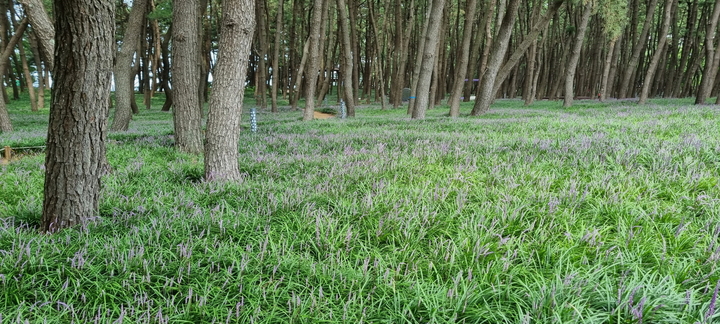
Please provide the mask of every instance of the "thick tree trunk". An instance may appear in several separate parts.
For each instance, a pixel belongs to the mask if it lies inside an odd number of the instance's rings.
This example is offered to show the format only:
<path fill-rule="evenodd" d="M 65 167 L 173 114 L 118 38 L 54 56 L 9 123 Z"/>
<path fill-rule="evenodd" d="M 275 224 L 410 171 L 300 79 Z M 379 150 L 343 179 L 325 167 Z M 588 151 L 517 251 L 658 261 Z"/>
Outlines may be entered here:
<path fill-rule="evenodd" d="M 132 115 L 132 102 L 135 100 L 134 95 L 134 81 L 135 77 L 133 63 L 135 54 L 140 42 L 143 37 L 142 32 L 145 13 L 147 6 L 145 0 L 134 0 L 123 38 L 123 42 L 115 60 L 115 66 L 113 74 L 115 81 L 115 112 L 113 122 L 110 128 L 111 131 L 127 131 Z M 139 59 L 135 62 L 136 68 L 139 63 Z"/>
<path fill-rule="evenodd" d="M 468 0 L 465 12 L 465 17 L 461 52 L 460 55 L 460 60 L 457 66 L 457 71 L 455 74 L 455 78 L 449 100 L 450 112 L 450 117 L 459 117 L 460 113 L 460 97 L 465 84 L 465 80 L 467 76 L 467 69 L 469 58 L 473 27 L 475 19 L 475 13 L 477 5 L 477 0 Z"/>
<path fill-rule="evenodd" d="M 510 0 L 498 34 L 498 40 L 494 42 L 492 49 L 492 53 L 489 60 L 487 69 L 483 76 L 480 86 L 482 91 L 477 98 L 470 115 L 476 116 L 488 111 L 496 93 L 494 90 L 495 80 L 508 48 L 510 37 L 515 21 L 520 1 L 518 0 Z"/>
<path fill-rule="evenodd" d="M 347 109 L 347 114 L 350 118 L 355 116 L 354 88 L 352 74 L 354 61 L 350 38 L 350 30 L 348 15 L 345 0 L 337 0 L 339 24 L 340 26 L 342 38 L 342 51 L 343 55 L 341 72 L 343 79 L 343 83 L 344 97 Z"/>
<path fill-rule="evenodd" d="M 564 101 L 563 106 L 565 108 L 571 107 L 573 103 L 575 92 L 574 94 L 575 76 L 578 63 L 587 28 L 594 5 L 592 1 L 591 1 L 585 4 L 585 8 L 579 26 L 576 32 L 577 33 L 573 47 L 572 54 L 566 70 L 565 81 Z"/>
<path fill-rule="evenodd" d="M 696 97 L 695 104 L 705 104 L 706 101 L 710 94 L 714 80 L 718 67 L 715 63 L 715 57 L 718 53 L 715 53 L 715 40 L 717 24 L 720 17 L 720 0 L 716 0 L 715 3 L 711 19 L 706 22 L 707 27 L 705 37 L 705 64 L 700 85 L 699 84 L 698 92 Z"/>
<path fill-rule="evenodd" d="M 418 83 L 416 93 L 416 99 L 415 106 L 412 113 L 412 119 L 424 119 L 426 111 L 433 102 L 430 101 L 430 92 L 433 70 L 436 63 L 439 35 L 443 19 L 445 0 L 433 0 L 430 12 L 430 18 L 428 24 L 427 34 L 425 36 L 424 48 L 421 53 L 422 55 L 422 61 L 418 78 Z"/>
<path fill-rule="evenodd" d="M 173 92 L 175 140 L 176 146 L 179 150 L 188 153 L 201 153 L 203 148 L 201 124 L 202 120 L 199 95 L 200 81 L 200 72 L 198 64 L 198 51 L 199 47 L 198 30 L 198 9 L 197 0 L 177 1 L 173 5 L 172 80 Z"/>
<path fill-rule="evenodd" d="M 208 118 L 204 161 L 205 169 L 205 179 L 211 181 L 238 181 L 241 177 L 238 166 L 238 145 L 244 93 L 244 87 L 247 71 L 247 57 L 249 57 L 255 25 L 254 16 L 254 0 L 223 0 L 223 17 L 220 23 L 220 31 L 218 61 L 214 71 L 214 82 Z"/>
<path fill-rule="evenodd" d="M 14 50 L 15 45 L 21 40 L 22 35 L 23 35 L 28 24 L 28 19 L 26 18 L 20 22 L 15 34 L 8 42 L 4 49 L 0 55 L 0 71 L 4 71 L 7 67 L 8 59 L 11 54 Z M 13 131 L 12 125 L 7 108 L 4 101 L 0 99 L 0 133 L 9 132 Z"/>
<path fill-rule="evenodd" d="M 272 67 L 272 76 L 271 111 L 274 113 L 278 112 L 278 105 L 277 100 L 278 88 L 281 78 L 279 66 L 280 54 L 280 44 L 282 31 L 283 11 L 283 0 L 278 0 L 275 34 L 274 37 L 274 43 Z"/>
<path fill-rule="evenodd" d="M 656 70 L 661 59 L 665 53 L 665 45 L 667 41 L 667 37 L 666 36 L 668 33 L 674 5 L 678 0 L 667 0 L 664 13 L 664 18 L 660 33 L 659 34 L 657 47 L 647 71 L 638 104 L 643 105 L 646 103 Z"/>
<path fill-rule="evenodd" d="M 41 0 L 20 0 L 34 32 L 38 39 L 39 43 L 39 48 L 46 62 L 48 69 L 52 70 L 54 65 L 55 31 L 53 25 Z"/>
<path fill-rule="evenodd" d="M 320 41 L 321 36 L 320 34 L 324 4 L 327 0 L 314 0 L 314 4 L 312 14 L 312 19 L 310 25 L 310 35 L 308 41 L 309 47 L 308 58 L 308 67 L 306 73 L 306 102 L 304 110 L 303 119 L 305 121 L 314 120 L 315 98 L 315 92 L 317 84 L 318 72 L 320 65 L 320 57 L 323 53 L 319 53 Z"/>
<path fill-rule="evenodd" d="M 114 2 L 97 0 L 55 0 L 54 4 L 57 47 L 55 60 L 57 64 L 53 71 L 55 86 L 50 113 L 47 142 L 45 169 L 44 198 L 42 214 L 42 229 L 46 232 L 55 232 L 64 228 L 85 224 L 92 218 L 98 216 L 98 209 L 101 183 L 100 179 L 106 168 L 105 145 L 113 54 L 115 46 L 114 31 Z"/>

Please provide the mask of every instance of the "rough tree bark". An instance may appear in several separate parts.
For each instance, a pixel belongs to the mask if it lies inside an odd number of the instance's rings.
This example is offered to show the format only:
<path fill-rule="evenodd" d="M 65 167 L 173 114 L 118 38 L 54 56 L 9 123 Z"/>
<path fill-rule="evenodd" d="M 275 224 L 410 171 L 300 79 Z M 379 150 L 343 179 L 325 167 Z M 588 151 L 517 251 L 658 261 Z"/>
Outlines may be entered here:
<path fill-rule="evenodd" d="M 593 1 L 589 1 L 585 6 L 579 26 L 576 32 L 576 36 L 571 55 L 566 71 L 565 80 L 565 87 L 563 107 L 567 108 L 572 106 L 574 98 L 574 86 L 575 76 L 579 59 L 587 28 L 594 5 Z"/>
<path fill-rule="evenodd" d="M 54 90 L 50 112 L 45 165 L 44 200 L 42 214 L 42 230 L 51 233 L 67 227 L 84 224 L 93 217 L 98 216 L 98 205 L 101 183 L 100 179 L 106 168 L 105 145 L 111 77 L 115 45 L 114 32 L 114 2 L 101 0 L 54 0 L 57 55 L 54 59 L 57 64 L 53 70 Z"/>
<path fill-rule="evenodd" d="M 115 110 L 113 122 L 110 128 L 111 131 L 127 131 L 132 115 L 131 102 L 135 100 L 134 93 L 134 79 L 135 77 L 133 64 L 135 53 L 143 36 L 142 33 L 144 17 L 147 7 L 146 0 L 134 0 L 122 41 L 122 45 L 117 54 L 113 74 L 115 81 Z M 139 64 L 139 59 L 135 64 Z"/>
<path fill-rule="evenodd" d="M 220 28 L 218 60 L 214 72 L 214 82 L 208 118 L 204 161 L 205 169 L 205 179 L 211 181 L 239 181 L 241 176 L 238 166 L 238 145 L 244 93 L 244 86 L 248 67 L 247 60 L 249 56 L 255 27 L 254 12 L 254 0 L 223 0 L 223 16 Z"/>
<path fill-rule="evenodd" d="M 201 116 L 199 92 L 200 84 L 200 70 L 198 64 L 199 37 L 198 32 L 199 28 L 197 0 L 175 1 L 173 5 L 172 63 L 173 111 L 176 147 L 181 151 L 188 153 L 201 153 L 203 149 L 201 123 Z"/>

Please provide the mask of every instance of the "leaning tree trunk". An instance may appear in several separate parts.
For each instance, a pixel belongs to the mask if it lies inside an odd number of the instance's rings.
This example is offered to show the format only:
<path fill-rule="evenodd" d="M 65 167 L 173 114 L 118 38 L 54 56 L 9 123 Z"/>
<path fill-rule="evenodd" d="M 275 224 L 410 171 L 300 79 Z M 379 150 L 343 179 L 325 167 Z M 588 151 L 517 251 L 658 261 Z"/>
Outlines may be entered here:
<path fill-rule="evenodd" d="M 32 26 L 32 28 L 36 35 L 39 41 L 39 47 L 43 57 L 46 60 L 47 68 L 52 70 L 54 65 L 55 33 L 53 25 L 41 0 L 20 0 Z"/>
<path fill-rule="evenodd" d="M 436 64 L 436 59 L 438 52 L 438 41 L 440 37 L 439 33 L 443 22 L 445 0 L 433 0 L 428 25 L 427 33 L 425 37 L 424 47 L 420 53 L 423 57 L 418 78 L 416 101 L 411 115 L 412 119 L 424 119 L 426 111 L 433 104 L 430 100 L 430 92 L 433 70 Z"/>
<path fill-rule="evenodd" d="M 628 97 L 634 95 L 633 90 L 635 87 L 630 83 L 633 73 L 636 71 L 639 64 L 639 60 L 647 42 L 647 38 L 649 30 L 652 25 L 655 10 L 658 0 L 650 0 L 648 7 L 644 25 L 638 40 L 636 46 L 628 63 L 623 69 L 625 69 L 620 89 L 620 97 Z"/>
<path fill-rule="evenodd" d="M 704 104 L 710 94 L 714 80 L 715 75 L 717 72 L 717 66 L 714 66 L 715 49 L 715 39 L 717 23 L 720 16 L 720 0 L 716 0 L 715 3 L 711 19 L 707 23 L 707 28 L 705 38 L 705 65 L 695 102 L 695 104 Z"/>
<path fill-rule="evenodd" d="M 480 87 L 481 90 L 472 110 L 471 115 L 476 116 L 488 111 L 491 104 L 494 100 L 496 92 L 494 90 L 495 80 L 508 48 L 510 38 L 517 14 L 520 0 L 511 0 L 507 7 L 507 11 L 503 17 L 501 26 L 498 35 L 498 40 L 494 42 L 491 55 L 488 64 L 487 69 L 483 75 Z"/>
<path fill-rule="evenodd" d="M 135 76 L 133 64 L 135 53 L 141 40 L 144 23 L 144 18 L 147 6 L 145 0 L 134 0 L 123 38 L 122 45 L 117 55 L 115 62 L 115 67 L 113 73 L 115 81 L 115 110 L 113 122 L 110 128 L 111 131 L 127 131 L 132 117 L 132 101 L 134 101 L 134 80 Z M 138 65 L 140 60 L 138 59 L 135 65 Z M 142 53 L 138 52 L 138 56 Z"/>
<path fill-rule="evenodd" d="M 200 70 L 198 64 L 199 39 L 198 10 L 197 0 L 175 1 L 173 6 L 172 63 L 172 69 L 173 111 L 176 147 L 181 151 L 188 153 L 199 153 L 203 151 L 200 102 L 199 92 L 200 86 Z"/>
<path fill-rule="evenodd" d="M 475 13 L 477 5 L 477 0 L 468 0 L 466 8 L 461 52 L 454 81 L 451 94 L 449 99 L 450 113 L 450 117 L 459 117 L 460 113 L 460 97 L 464 87 L 467 74 L 467 69 L 469 58 L 473 27 L 475 19 Z"/>
<path fill-rule="evenodd" d="M 666 0 L 665 13 L 662 27 L 660 33 L 657 47 L 647 71 L 638 104 L 640 105 L 644 105 L 648 99 L 650 88 L 653 82 L 653 79 L 659 63 L 665 52 L 665 47 L 667 40 L 666 34 L 668 34 L 670 23 L 672 17 L 673 5 L 679 0 Z"/>
<path fill-rule="evenodd" d="M 320 65 L 320 57 L 323 53 L 319 53 L 320 41 L 320 30 L 322 22 L 322 14 L 325 0 L 314 0 L 314 4 L 312 14 L 312 18 L 310 26 L 310 34 L 308 40 L 309 47 L 308 58 L 308 66 L 305 74 L 306 86 L 306 104 L 304 109 L 303 120 L 308 121 L 314 119 L 315 98 L 315 92 L 317 84 L 318 72 Z"/>
<path fill-rule="evenodd" d="M 13 37 L 9 40 L 7 45 L 0 55 L 0 71 L 4 71 L 7 67 L 8 59 L 11 54 L 14 50 L 15 45 L 19 42 L 28 24 L 28 19 L 24 18 L 19 24 L 18 28 L 15 33 Z M 0 133 L 8 132 L 12 132 L 13 128 L 5 102 L 2 100 L 0 100 Z"/>
<path fill-rule="evenodd" d="M 244 85 L 248 68 L 247 59 L 250 54 L 255 25 L 254 17 L 254 0 L 223 0 L 223 17 L 220 23 L 221 28 L 220 33 L 218 59 L 214 72 L 214 82 L 208 118 L 204 163 L 206 180 L 236 181 L 241 178 L 238 163 L 238 149 L 240 126 L 244 94 Z"/>
<path fill-rule="evenodd" d="M 571 107 L 574 99 L 574 81 L 578 63 L 588 24 L 594 6 L 592 0 L 585 5 L 585 6 L 576 37 L 569 63 L 566 70 L 565 83 L 565 92 L 563 106 L 565 108 Z"/>
<path fill-rule="evenodd" d="M 64 228 L 84 224 L 92 218 L 98 216 L 98 211 L 101 182 L 100 178 L 106 169 L 105 146 L 111 76 L 115 43 L 114 33 L 115 21 L 114 13 L 115 7 L 114 2 L 99 0 L 54 0 L 57 50 L 53 72 L 54 90 L 50 112 L 46 152 L 44 194 L 42 217 L 42 229 L 46 232 L 55 232 Z"/>

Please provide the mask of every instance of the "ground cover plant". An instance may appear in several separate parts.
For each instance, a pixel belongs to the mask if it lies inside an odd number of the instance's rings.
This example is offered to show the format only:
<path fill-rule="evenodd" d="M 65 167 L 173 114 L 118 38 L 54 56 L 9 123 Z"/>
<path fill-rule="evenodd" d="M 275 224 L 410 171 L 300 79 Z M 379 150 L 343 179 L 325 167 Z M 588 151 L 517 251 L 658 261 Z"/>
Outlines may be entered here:
<path fill-rule="evenodd" d="M 402 109 L 382 111 L 377 107 L 359 107 L 356 118 L 300 122 L 301 112 L 259 113 L 259 133 L 250 133 L 246 116 L 239 161 L 245 178 L 239 183 L 219 184 L 203 182 L 202 157 L 177 153 L 173 147 L 171 115 L 154 109 L 135 116 L 129 132 L 109 134 L 108 158 L 113 170 L 105 179 L 100 214 L 89 226 L 44 236 L 34 228 L 39 222 L 42 195 L 43 155 L 30 155 L 0 167 L 0 323 L 20 322 L 257 323 L 712 323 L 720 319 L 716 304 L 720 282 L 716 264 L 720 257 L 720 191 L 718 185 L 720 161 L 720 109 L 715 106 L 690 106 L 684 101 L 658 101 L 644 108 L 627 102 L 579 102 L 574 109 L 562 109 L 559 102 L 540 102 L 534 107 L 523 107 L 520 101 L 501 100 L 485 116 L 448 119 L 446 109 L 429 110 L 427 120 L 411 122 Z M 42 145 L 48 113 L 23 113 L 16 106 L 11 111 L 18 133 L 0 134 L 0 145 Z"/>

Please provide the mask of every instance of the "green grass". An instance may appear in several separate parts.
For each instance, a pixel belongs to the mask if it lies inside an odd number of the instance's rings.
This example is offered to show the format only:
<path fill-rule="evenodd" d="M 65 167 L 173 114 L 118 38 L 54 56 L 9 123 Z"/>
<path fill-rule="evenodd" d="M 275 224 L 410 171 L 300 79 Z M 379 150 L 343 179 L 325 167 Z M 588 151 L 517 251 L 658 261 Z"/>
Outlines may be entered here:
<path fill-rule="evenodd" d="M 446 107 L 430 110 L 425 121 L 411 121 L 402 109 L 382 111 L 375 106 L 357 108 L 357 118 L 300 122 L 301 113 L 281 109 L 281 114 L 259 111 L 259 133 L 250 133 L 245 113 L 240 149 L 241 182 L 225 184 L 204 183 L 202 157 L 178 153 L 172 146 L 172 114 L 158 112 L 160 104 L 135 116 L 129 132 L 109 134 L 108 158 L 114 172 L 105 177 L 99 216 L 92 225 L 45 236 L 37 232 L 41 209 L 44 156 L 30 155 L 0 168 L 0 322 L 111 322 L 122 318 L 126 322 L 210 323 L 215 322 L 252 323 L 712 323 L 718 321 L 715 303 L 718 294 L 720 247 L 720 109 L 714 106 L 690 106 L 683 100 L 661 100 L 643 108 L 627 102 L 578 101 L 573 109 L 562 109 L 558 102 L 541 101 L 528 108 L 515 100 L 499 100 L 487 115 L 469 118 L 471 103 L 462 104 L 463 118 L 448 119 Z M 20 104 L 10 108 L 18 133 L 0 134 L 0 146 L 43 143 L 47 112 L 30 113 Z"/>

